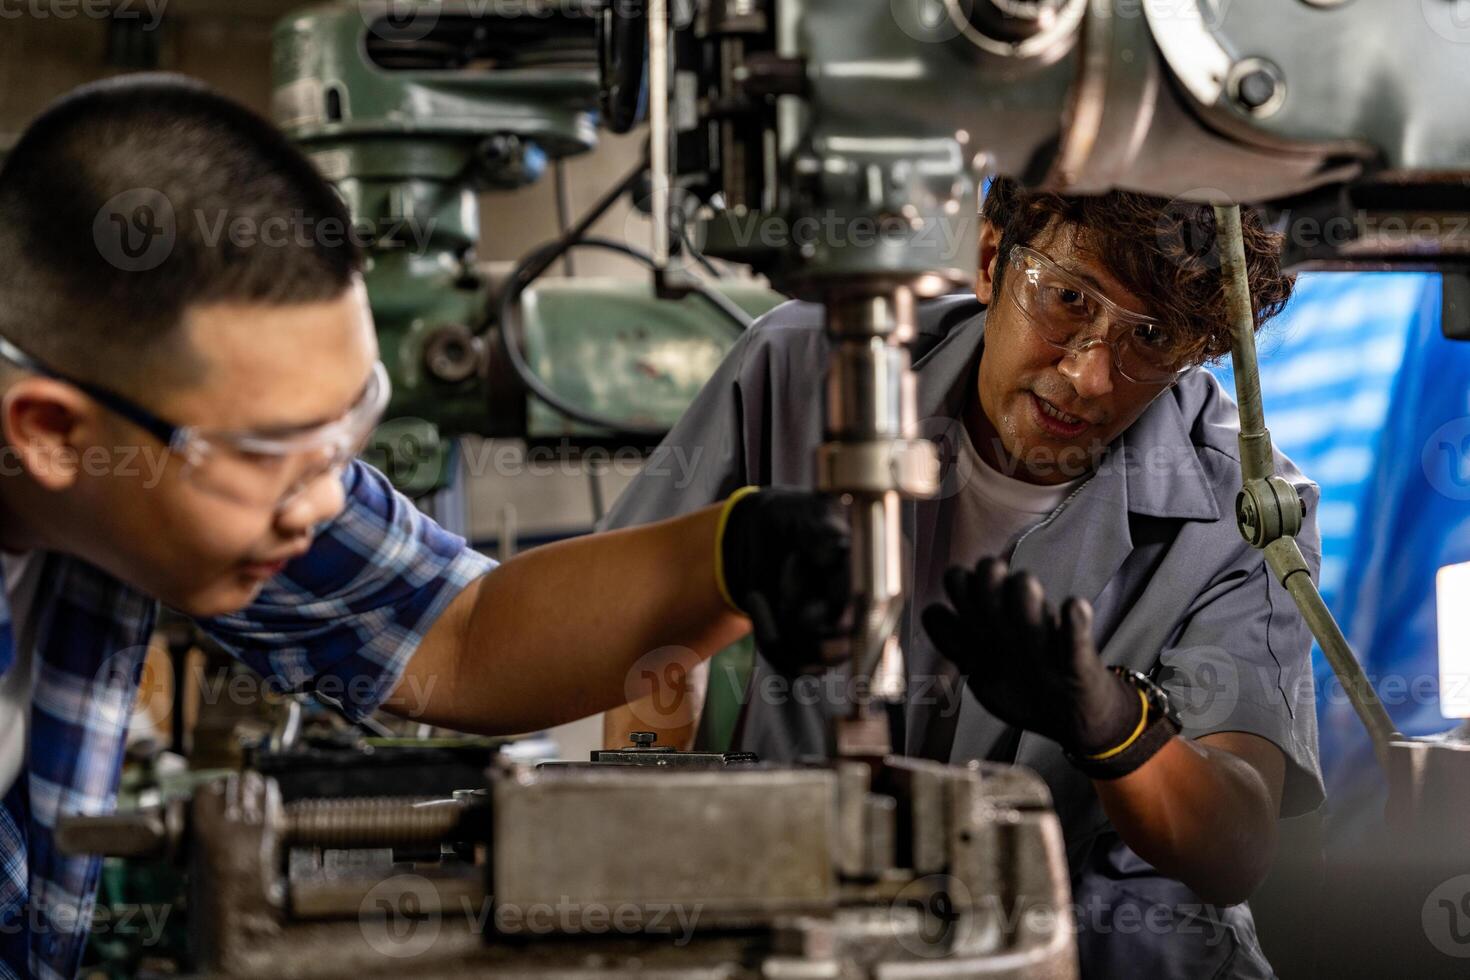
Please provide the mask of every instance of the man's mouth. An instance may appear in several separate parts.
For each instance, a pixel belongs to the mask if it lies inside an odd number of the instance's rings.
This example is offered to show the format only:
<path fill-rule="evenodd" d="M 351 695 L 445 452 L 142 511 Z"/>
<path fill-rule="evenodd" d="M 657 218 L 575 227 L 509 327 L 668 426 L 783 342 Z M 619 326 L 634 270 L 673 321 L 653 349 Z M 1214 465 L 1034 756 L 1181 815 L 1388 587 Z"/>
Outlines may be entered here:
<path fill-rule="evenodd" d="M 247 575 L 264 579 L 271 578 L 280 573 L 290 562 L 304 553 L 305 548 L 274 559 L 245 562 L 241 566 Z"/>
<path fill-rule="evenodd" d="M 1034 416 L 1038 424 L 1046 431 L 1059 437 L 1068 438 L 1074 437 L 1085 431 L 1092 423 L 1086 419 L 1064 412 L 1032 391 L 1030 395 Z"/>
<path fill-rule="evenodd" d="M 242 570 L 249 576 L 254 578 L 267 579 L 271 578 L 283 571 L 287 562 L 282 560 L 267 562 L 247 562 L 242 564 Z"/>

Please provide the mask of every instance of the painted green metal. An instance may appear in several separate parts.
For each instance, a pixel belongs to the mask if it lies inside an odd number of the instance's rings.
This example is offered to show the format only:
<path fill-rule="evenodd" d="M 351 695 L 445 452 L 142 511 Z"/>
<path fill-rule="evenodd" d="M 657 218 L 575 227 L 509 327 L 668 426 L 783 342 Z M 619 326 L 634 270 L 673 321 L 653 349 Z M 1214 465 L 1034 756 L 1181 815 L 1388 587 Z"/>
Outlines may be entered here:
<path fill-rule="evenodd" d="M 302 147 L 346 201 L 366 257 L 364 276 L 384 358 L 395 388 L 387 425 L 377 434 L 367 456 L 395 476 L 400 488 L 418 495 L 449 484 L 450 436 L 489 429 L 487 383 L 475 366 L 478 334 L 487 326 L 488 286 L 476 275 L 474 251 L 480 239 L 479 193 L 520 187 L 539 179 L 547 158 L 586 152 L 596 145 L 595 27 L 591 17 L 577 16 L 575 3 L 548 18 L 533 2 L 518 4 L 504 15 L 452 2 L 425 4 L 417 30 L 405 31 L 403 3 L 329 3 L 287 17 L 276 26 L 273 49 L 273 114 L 278 125 Z M 434 371 L 430 356 L 447 346 L 461 351 L 463 370 Z M 391 12 L 398 27 L 381 25 Z M 481 56 L 462 63 L 464 51 Z"/>
<path fill-rule="evenodd" d="M 578 278 L 546 281 L 528 290 L 522 299 L 523 344 L 528 364 L 567 402 L 591 412 L 642 426 L 673 426 L 736 340 L 740 329 L 696 295 L 675 301 L 658 299 L 647 281 Z M 528 419 L 528 435 L 533 438 L 595 435 L 598 430 L 571 421 L 533 398 Z M 721 284 L 719 289 L 754 318 L 770 310 L 785 298 L 757 284 Z"/>
<path fill-rule="evenodd" d="M 475 272 L 474 251 L 481 237 L 479 193 L 520 187 L 541 177 L 546 159 L 584 152 L 596 147 L 595 3 L 523 1 L 497 9 L 470 3 L 426 2 L 418 8 L 368 0 L 325 4 L 285 18 L 275 30 L 273 111 L 277 124 L 306 151 L 347 202 L 367 257 L 364 276 L 384 359 L 395 387 L 388 418 L 363 455 L 415 497 L 448 486 L 453 437 L 461 434 L 522 435 L 532 439 L 599 437 L 608 433 L 570 421 L 535 399 L 507 417 L 492 417 L 492 405 L 521 405 L 527 397 L 504 372 L 488 369 L 498 354 L 490 338 L 492 287 Z M 735 339 L 736 328 L 703 300 L 659 301 L 644 282 L 603 279 L 540 282 L 523 295 L 523 344 L 530 364 L 565 399 L 596 414 L 646 425 L 670 426 L 683 412 Z M 752 315 L 771 309 L 782 297 L 755 286 L 729 286 L 725 292 Z"/>

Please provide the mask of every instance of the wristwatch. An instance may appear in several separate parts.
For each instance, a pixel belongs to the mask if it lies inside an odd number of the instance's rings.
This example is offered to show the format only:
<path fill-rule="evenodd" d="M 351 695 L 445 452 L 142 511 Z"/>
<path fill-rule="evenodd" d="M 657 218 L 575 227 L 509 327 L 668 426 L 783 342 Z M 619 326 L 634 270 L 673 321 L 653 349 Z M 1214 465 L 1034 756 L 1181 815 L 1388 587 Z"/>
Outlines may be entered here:
<path fill-rule="evenodd" d="M 1182 729 L 1178 715 L 1172 707 L 1167 692 L 1143 673 L 1127 668 L 1114 666 L 1109 668 L 1140 694 L 1144 710 L 1137 727 L 1128 739 L 1111 749 L 1095 755 L 1064 753 L 1070 762 L 1090 778 L 1104 780 L 1121 778 L 1142 766 Z"/>

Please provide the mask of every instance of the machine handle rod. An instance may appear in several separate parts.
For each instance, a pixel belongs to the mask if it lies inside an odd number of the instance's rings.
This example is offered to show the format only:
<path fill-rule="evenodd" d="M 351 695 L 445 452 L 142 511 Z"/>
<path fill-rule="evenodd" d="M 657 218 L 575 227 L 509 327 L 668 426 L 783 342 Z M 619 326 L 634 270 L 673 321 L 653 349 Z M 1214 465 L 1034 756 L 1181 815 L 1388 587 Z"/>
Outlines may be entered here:
<path fill-rule="evenodd" d="M 1249 287 L 1239 205 L 1215 205 L 1217 239 L 1232 335 L 1232 357 L 1240 422 L 1241 467 L 1244 485 L 1271 480 L 1275 476 L 1271 438 L 1264 419 L 1255 340 L 1255 322 Z M 1380 765 L 1386 773 L 1389 742 L 1402 739 L 1313 581 L 1294 535 L 1277 531 L 1251 543 L 1264 550 L 1267 563 L 1293 599 L 1370 736 Z M 1277 529 L 1284 524 L 1279 518 L 1262 524 Z"/>

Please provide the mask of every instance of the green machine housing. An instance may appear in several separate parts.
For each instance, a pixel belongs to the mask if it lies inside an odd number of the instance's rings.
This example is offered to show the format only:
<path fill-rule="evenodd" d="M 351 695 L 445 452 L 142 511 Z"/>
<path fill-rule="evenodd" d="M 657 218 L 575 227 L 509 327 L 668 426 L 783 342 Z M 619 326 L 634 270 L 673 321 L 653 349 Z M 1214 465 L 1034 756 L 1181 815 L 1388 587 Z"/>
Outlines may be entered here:
<path fill-rule="evenodd" d="M 273 50 L 273 114 L 278 125 L 300 145 L 347 202 L 365 258 L 364 277 L 384 358 L 395 388 L 388 416 L 365 455 L 412 496 L 450 485 L 453 437 L 466 434 L 547 439 L 608 440 L 619 433 L 575 423 L 530 396 L 501 355 L 492 314 L 501 284 L 477 260 L 481 193 L 522 187 L 541 178 L 549 161 L 591 151 L 597 144 L 597 21 L 602 3 L 526 0 L 514 4 L 366 2 L 324 4 L 285 18 L 276 27 Z M 676 301 L 657 299 L 650 281 L 582 278 L 542 280 L 523 294 L 518 334 L 527 363 L 564 399 L 591 413 L 646 428 L 673 425 L 733 342 L 736 332 L 697 297 Z M 781 296 L 756 286 L 721 286 L 735 302 L 755 316 L 779 303 Z"/>

